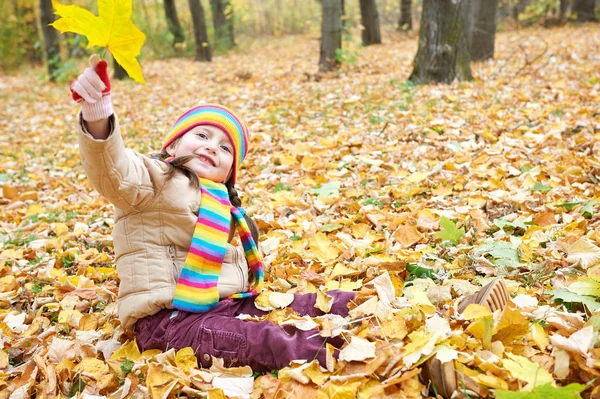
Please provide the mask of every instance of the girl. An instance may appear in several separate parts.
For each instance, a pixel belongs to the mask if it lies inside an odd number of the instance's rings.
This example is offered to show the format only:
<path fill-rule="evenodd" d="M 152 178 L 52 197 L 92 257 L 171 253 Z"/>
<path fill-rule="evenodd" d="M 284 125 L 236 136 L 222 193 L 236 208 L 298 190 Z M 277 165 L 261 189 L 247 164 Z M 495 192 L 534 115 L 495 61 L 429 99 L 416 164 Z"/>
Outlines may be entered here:
<path fill-rule="evenodd" d="M 118 305 L 119 318 L 124 328 L 133 328 L 140 350 L 192 347 L 202 367 L 210 367 L 213 356 L 223 358 L 227 366 L 250 365 L 256 372 L 284 368 L 295 359 L 318 360 L 323 367 L 326 362 L 324 346 L 328 339 L 319 336 L 317 331 L 302 331 L 290 326 L 281 327 L 270 322 L 247 322 L 235 318 L 242 313 L 260 317 L 266 313 L 254 307 L 254 297 L 263 286 L 263 265 L 257 249 L 258 231 L 252 220 L 245 215 L 234 186 L 239 168 L 249 146 L 247 127 L 235 113 L 224 106 L 209 104 L 194 107 L 183 114 L 167 134 L 158 159 L 152 159 L 124 148 L 117 119 L 112 110 L 107 63 L 92 55 L 90 65 L 71 87 L 73 98 L 82 104 L 78 122 L 80 154 L 85 171 L 93 186 L 115 206 L 114 244 L 118 274 L 120 278 Z M 430 361 L 425 368 L 440 394 L 448 397 L 457 387 L 453 363 Z M 504 284 L 497 281 L 466 302 L 491 303 L 492 310 L 504 306 L 506 299 Z M 300 315 L 316 316 L 323 313 L 315 307 L 316 294 L 295 295 L 291 307 Z M 348 314 L 347 304 L 355 295 L 351 292 L 329 291 L 334 300 L 331 312 L 343 316 Z M 236 230 L 239 234 L 243 249 L 230 245 Z M 332 338 L 327 341 L 339 349 L 343 342 L 342 338 Z"/>

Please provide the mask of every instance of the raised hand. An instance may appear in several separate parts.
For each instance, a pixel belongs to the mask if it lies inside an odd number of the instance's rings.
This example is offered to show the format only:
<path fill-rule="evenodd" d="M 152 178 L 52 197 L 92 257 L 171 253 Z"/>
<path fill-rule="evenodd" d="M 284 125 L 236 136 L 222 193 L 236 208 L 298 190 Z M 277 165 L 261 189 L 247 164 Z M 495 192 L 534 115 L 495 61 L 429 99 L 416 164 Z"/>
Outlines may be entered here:
<path fill-rule="evenodd" d="M 106 119 L 113 114 L 110 79 L 108 73 L 108 65 L 106 61 L 100 59 L 98 55 L 94 54 L 89 58 L 90 67 L 86 68 L 83 73 L 71 84 L 70 89 L 74 100 L 82 104 L 82 116 L 85 121 L 92 122 Z"/>

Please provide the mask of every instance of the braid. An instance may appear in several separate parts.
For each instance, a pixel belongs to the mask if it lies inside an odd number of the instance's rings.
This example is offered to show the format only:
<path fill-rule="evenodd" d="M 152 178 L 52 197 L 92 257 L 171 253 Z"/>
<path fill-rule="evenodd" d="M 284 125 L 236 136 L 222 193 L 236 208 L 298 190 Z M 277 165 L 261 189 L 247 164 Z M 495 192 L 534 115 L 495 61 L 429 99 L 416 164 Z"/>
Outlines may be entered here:
<path fill-rule="evenodd" d="M 229 179 L 225 184 L 228 191 L 229 197 L 231 204 L 235 207 L 241 207 L 242 203 L 237 192 L 234 187 L 234 184 Z M 260 234 L 259 229 L 257 225 L 248 215 L 244 215 L 245 220 L 249 228 L 255 243 L 258 247 L 258 241 Z"/>
<path fill-rule="evenodd" d="M 235 207 L 241 207 L 242 205 L 241 199 L 240 199 L 238 194 L 234 187 L 233 183 L 229 180 L 225 183 L 226 189 L 227 187 L 229 197 L 231 204 Z"/>

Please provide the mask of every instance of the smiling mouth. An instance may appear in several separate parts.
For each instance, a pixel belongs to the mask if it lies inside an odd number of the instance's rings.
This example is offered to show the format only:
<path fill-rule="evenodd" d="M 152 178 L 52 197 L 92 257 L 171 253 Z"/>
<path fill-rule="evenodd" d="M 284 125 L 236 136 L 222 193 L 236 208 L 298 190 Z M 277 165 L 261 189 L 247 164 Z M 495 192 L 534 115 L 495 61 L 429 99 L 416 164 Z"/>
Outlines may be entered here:
<path fill-rule="evenodd" d="M 216 166 L 214 161 L 211 159 L 205 156 L 201 155 L 199 155 L 198 158 L 200 161 L 206 164 L 210 165 L 214 167 Z"/>

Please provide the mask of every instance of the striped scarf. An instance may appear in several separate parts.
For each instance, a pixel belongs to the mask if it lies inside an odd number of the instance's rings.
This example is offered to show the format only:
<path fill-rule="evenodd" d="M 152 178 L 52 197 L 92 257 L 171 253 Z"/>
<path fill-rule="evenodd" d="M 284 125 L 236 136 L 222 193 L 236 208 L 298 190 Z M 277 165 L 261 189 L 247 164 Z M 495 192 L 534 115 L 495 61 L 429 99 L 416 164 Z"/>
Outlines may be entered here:
<path fill-rule="evenodd" d="M 202 197 L 197 221 L 190 248 L 176 286 L 175 296 L 172 304 L 173 308 L 196 313 L 205 312 L 216 306 L 219 301 L 219 296 L 217 284 L 226 250 L 226 246 L 230 229 L 230 217 L 232 216 L 239 234 L 248 264 L 254 275 L 255 283 L 250 291 L 233 294 L 228 298 L 244 298 L 256 295 L 263 289 L 264 275 L 262 260 L 247 224 L 244 218 L 245 212 L 241 207 L 237 208 L 231 205 L 227 189 L 224 184 L 215 182 L 205 179 L 200 179 Z"/>

